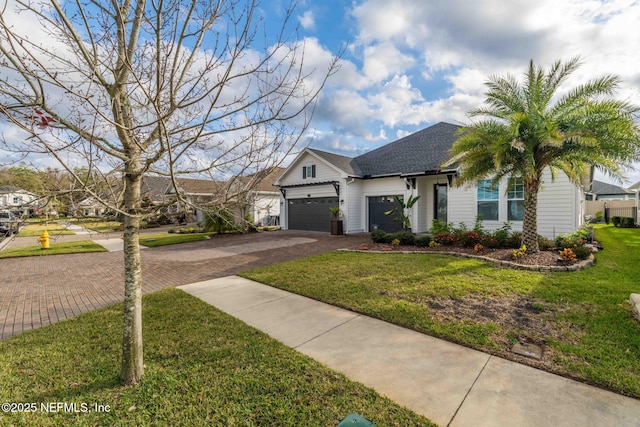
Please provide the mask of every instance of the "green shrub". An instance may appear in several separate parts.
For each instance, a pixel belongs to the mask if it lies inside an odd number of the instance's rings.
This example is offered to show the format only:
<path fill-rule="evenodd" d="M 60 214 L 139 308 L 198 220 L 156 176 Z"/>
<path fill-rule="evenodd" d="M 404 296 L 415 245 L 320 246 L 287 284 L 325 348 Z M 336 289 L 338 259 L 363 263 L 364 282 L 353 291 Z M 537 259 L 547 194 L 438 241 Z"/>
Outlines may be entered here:
<path fill-rule="evenodd" d="M 426 236 L 421 236 L 416 238 L 416 243 L 415 241 L 416 246 L 421 247 L 429 247 L 430 244 L 432 240 L 433 239 L 429 236 L 424 235 Z"/>
<path fill-rule="evenodd" d="M 433 239 L 436 243 L 447 246 L 452 245 L 457 241 L 456 237 L 453 233 L 449 232 L 443 232 L 436 234 Z"/>
<path fill-rule="evenodd" d="M 416 240 L 416 236 L 412 233 L 407 231 L 403 231 L 392 234 L 392 241 L 394 240 L 398 240 L 400 245 L 404 246 L 408 246 L 415 245 Z"/>
<path fill-rule="evenodd" d="M 387 234 L 384 230 L 376 229 L 377 230 L 373 230 L 370 234 L 371 240 L 375 243 L 387 243 Z"/>
<path fill-rule="evenodd" d="M 482 244 L 486 247 L 492 249 L 500 248 L 504 247 L 504 243 L 506 240 L 506 238 L 499 240 L 492 234 L 489 234 L 483 238 L 483 240 Z"/>
<path fill-rule="evenodd" d="M 204 225 L 205 231 L 213 231 L 219 233 L 227 231 L 232 231 L 236 229 L 235 219 L 232 213 L 225 209 L 212 207 L 207 211 L 205 213 L 205 223 Z"/>
<path fill-rule="evenodd" d="M 572 233 L 557 236 L 555 240 L 555 246 L 561 249 L 565 248 L 570 247 L 577 244 L 583 244 L 591 242 L 592 238 L 593 228 L 585 226 L 581 226 L 579 229 Z"/>
<path fill-rule="evenodd" d="M 474 226 L 473 230 L 481 236 L 481 237 L 486 235 L 487 234 L 485 229 L 483 225 L 483 215 L 479 213 L 476 217 Z"/>
<path fill-rule="evenodd" d="M 496 230 L 490 235 L 491 239 L 486 239 L 487 243 L 490 248 L 507 247 L 515 247 L 508 244 L 510 238 L 512 234 L 512 228 L 510 222 L 505 222 L 502 227 Z M 519 247 L 519 245 L 516 246 Z"/>
<path fill-rule="evenodd" d="M 619 226 L 622 228 L 634 228 L 636 224 L 634 219 L 630 217 L 620 217 L 620 222 Z"/>
<path fill-rule="evenodd" d="M 432 226 L 430 230 L 430 232 L 434 235 L 442 233 L 448 233 L 452 232 L 453 226 L 452 228 L 452 224 L 441 221 L 434 219 L 432 222 Z"/>
<path fill-rule="evenodd" d="M 509 237 L 505 243 L 505 246 L 509 248 L 519 249 L 522 245 L 522 233 L 517 231 L 510 233 Z"/>
<path fill-rule="evenodd" d="M 554 241 L 543 236 L 539 235 L 538 236 L 538 245 L 540 250 L 549 250 L 553 248 L 554 246 Z"/>
<path fill-rule="evenodd" d="M 177 233 L 175 232 L 177 231 L 173 228 L 171 228 L 166 231 L 171 234 Z"/>
<path fill-rule="evenodd" d="M 584 245 L 577 245 L 571 248 L 575 254 L 578 259 L 582 260 L 586 259 L 591 255 L 592 251 L 591 247 L 587 246 L 583 244 Z"/>
<path fill-rule="evenodd" d="M 473 230 L 471 230 L 460 233 L 459 239 L 462 243 L 464 247 L 473 247 L 478 244 L 483 242 L 483 238 L 478 232 Z"/>
<path fill-rule="evenodd" d="M 611 220 L 615 227 L 617 227 L 619 226 L 621 221 L 621 217 L 617 216 L 615 216 L 611 218 Z"/>

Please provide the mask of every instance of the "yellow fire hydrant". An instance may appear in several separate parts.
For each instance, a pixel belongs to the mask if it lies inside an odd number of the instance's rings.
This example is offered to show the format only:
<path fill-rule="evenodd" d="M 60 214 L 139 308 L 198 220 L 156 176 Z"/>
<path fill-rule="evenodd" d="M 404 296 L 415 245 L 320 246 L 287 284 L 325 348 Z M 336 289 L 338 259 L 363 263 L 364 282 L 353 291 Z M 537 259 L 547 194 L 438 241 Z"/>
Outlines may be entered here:
<path fill-rule="evenodd" d="M 43 230 L 42 234 L 41 235 L 37 240 L 41 245 L 41 249 L 48 249 L 50 248 L 49 235 L 47 231 L 48 230 Z"/>

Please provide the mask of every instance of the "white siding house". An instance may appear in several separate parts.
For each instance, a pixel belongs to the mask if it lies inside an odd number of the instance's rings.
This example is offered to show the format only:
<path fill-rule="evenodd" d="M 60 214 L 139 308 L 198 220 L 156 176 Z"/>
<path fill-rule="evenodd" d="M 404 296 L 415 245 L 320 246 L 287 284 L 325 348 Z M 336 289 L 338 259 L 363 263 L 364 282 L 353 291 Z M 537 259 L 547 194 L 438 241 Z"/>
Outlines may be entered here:
<path fill-rule="evenodd" d="M 509 220 L 513 230 L 521 230 L 524 192 L 521 181 L 505 179 L 496 186 L 491 186 L 489 182 L 458 187 L 455 183 L 456 168 L 441 170 L 441 164 L 447 159 L 450 148 L 457 138 L 458 126 L 445 123 L 440 123 L 355 158 L 346 157 L 313 149 L 305 149 L 292 163 L 275 183 L 281 190 L 284 209 L 281 213 L 281 225 L 286 229 L 329 231 L 330 216 L 329 207 L 340 206 L 345 233 L 367 232 L 377 228 L 393 231 L 400 230 L 401 224 L 383 213 L 396 207 L 395 196 L 406 200 L 411 196 L 421 196 L 410 213 L 413 233 L 427 232 L 436 218 L 457 225 L 461 222 L 472 228 L 478 214 L 483 214 L 483 225 L 490 230 L 500 228 Z M 544 171 L 543 185 L 538 198 L 538 232 L 549 238 L 574 231 L 582 224 L 584 213 L 584 192 L 582 187 L 574 184 L 562 172 L 552 181 L 550 171 Z"/>
<path fill-rule="evenodd" d="M 0 186 L 0 209 L 14 211 L 26 215 L 31 211 L 39 209 L 38 201 L 38 197 L 34 194 L 15 186 L 8 185 L 6 186 Z"/>

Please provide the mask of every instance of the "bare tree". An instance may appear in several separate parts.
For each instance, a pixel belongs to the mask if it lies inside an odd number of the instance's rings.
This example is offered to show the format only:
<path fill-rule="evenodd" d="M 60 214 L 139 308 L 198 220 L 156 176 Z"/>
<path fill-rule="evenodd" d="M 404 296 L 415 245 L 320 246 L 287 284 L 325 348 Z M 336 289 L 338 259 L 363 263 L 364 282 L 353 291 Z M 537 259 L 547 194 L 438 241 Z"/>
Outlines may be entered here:
<path fill-rule="evenodd" d="M 255 0 L 138 0 L 72 0 L 67 2 L 30 0 L 6 0 L 0 18 L 0 114 L 24 132 L 25 140 L 3 140 L 6 150 L 51 156 L 81 183 L 72 165 L 81 165 L 121 179 L 121 195 L 107 198 L 87 187 L 88 193 L 124 217 L 125 302 L 121 382 L 135 385 L 143 375 L 141 284 L 141 261 L 138 241 L 140 224 L 146 213 L 141 207 L 141 180 L 144 174 L 153 173 L 170 177 L 174 183 L 177 175 L 198 173 L 226 177 L 276 164 L 290 151 L 307 128 L 315 102 L 328 77 L 337 69 L 337 57 L 329 57 L 319 72 L 305 63 L 305 43 L 292 28 L 293 5 L 285 12 L 276 34 L 270 33 Z M 23 25 L 11 25 L 18 15 Z"/>

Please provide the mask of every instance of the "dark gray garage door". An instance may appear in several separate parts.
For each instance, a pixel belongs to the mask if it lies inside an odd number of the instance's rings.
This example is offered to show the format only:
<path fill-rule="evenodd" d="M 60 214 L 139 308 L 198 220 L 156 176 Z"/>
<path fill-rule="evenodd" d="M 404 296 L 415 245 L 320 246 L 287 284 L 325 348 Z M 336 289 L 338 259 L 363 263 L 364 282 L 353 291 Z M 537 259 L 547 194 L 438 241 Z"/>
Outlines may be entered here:
<path fill-rule="evenodd" d="M 339 205 L 339 201 L 337 197 L 332 197 L 328 198 L 315 198 L 293 199 L 288 200 L 288 228 L 294 230 L 303 230 L 331 232 L 331 215 L 330 208 Z"/>
<path fill-rule="evenodd" d="M 402 230 L 402 223 L 395 219 L 397 215 L 385 215 L 385 212 L 389 211 L 395 208 L 401 209 L 401 207 L 395 200 L 394 196 L 378 196 L 376 197 L 368 197 L 369 219 L 369 230 L 380 229 L 390 233 L 396 232 Z"/>

